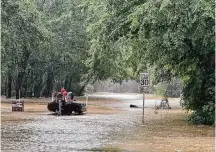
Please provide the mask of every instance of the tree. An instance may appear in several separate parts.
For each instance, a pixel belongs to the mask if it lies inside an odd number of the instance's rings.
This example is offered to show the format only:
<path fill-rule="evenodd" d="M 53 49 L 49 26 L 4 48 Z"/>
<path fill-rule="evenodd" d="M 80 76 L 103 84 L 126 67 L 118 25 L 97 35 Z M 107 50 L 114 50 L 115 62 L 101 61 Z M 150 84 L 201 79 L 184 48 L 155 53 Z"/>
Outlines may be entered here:
<path fill-rule="evenodd" d="M 2 3 L 2 59 L 2 83 L 2 87 L 7 97 L 11 97 L 16 91 L 16 97 L 19 98 L 19 90 L 21 90 L 21 96 L 34 96 L 38 97 L 42 96 L 49 97 L 53 91 L 56 91 L 65 85 L 66 89 L 71 90 L 77 95 L 82 93 L 86 84 L 89 79 L 84 79 L 83 75 L 86 73 L 84 61 L 87 56 L 86 51 L 88 48 L 88 41 L 86 34 L 84 20 L 84 16 L 80 15 L 81 11 L 78 6 L 80 2 L 78 1 L 67 1 L 27 0 L 21 0 L 17 1 L 13 0 L 8 1 L 4 0 Z"/>
<path fill-rule="evenodd" d="M 78 6 L 81 3 L 77 0 L 78 1 L 62 0 L 57 1 L 53 1 L 50 5 L 48 1 L 44 1 L 43 5 L 39 5 L 39 10 L 42 10 L 44 17 L 44 23 L 49 30 L 52 31 L 52 37 L 51 41 L 46 48 L 48 50 L 49 54 L 46 53 L 46 59 L 52 62 L 48 70 L 47 75 L 46 86 L 44 89 L 44 93 L 46 96 L 51 94 L 51 90 L 59 90 L 63 86 L 68 90 L 72 91 L 79 96 L 83 92 L 83 88 L 88 80 L 86 79 L 82 79 L 83 75 L 86 74 L 85 66 L 84 61 L 87 57 L 88 41 L 85 29 L 84 18 L 80 9 Z"/>
<path fill-rule="evenodd" d="M 136 78 L 139 72 L 141 72 L 149 66 L 161 67 L 173 75 L 183 80 L 183 90 L 185 103 L 184 108 L 193 111 L 192 120 L 197 123 L 210 124 L 214 124 L 214 96 L 214 43 L 214 5 L 213 1 L 196 0 L 188 1 L 185 0 L 181 1 L 174 0 L 174 1 L 165 0 L 157 1 L 149 0 L 143 1 L 137 0 L 133 1 L 119 0 L 115 1 L 110 0 L 101 2 L 95 1 L 99 3 L 96 7 L 104 9 L 92 9 L 91 4 L 89 7 L 90 11 L 93 11 L 97 17 L 94 19 L 98 20 L 89 24 L 89 34 L 91 39 L 90 60 L 90 67 L 99 79 L 110 77 L 115 77 L 126 69 L 126 74 L 130 75 L 132 70 L 132 77 Z M 122 68 L 116 68 L 123 63 L 127 65 Z M 124 49 L 117 49 L 113 47 L 117 45 Z M 119 42 L 122 42 L 123 46 L 119 45 Z M 109 69 L 108 71 L 104 69 Z"/>
<path fill-rule="evenodd" d="M 43 27 L 40 23 L 40 16 L 33 2 L 33 1 L 19 0 L 21 1 L 7 1 L 3 0 L 2 3 L 2 56 L 5 60 L 2 60 L 3 69 L 2 73 L 7 73 L 7 75 L 2 75 L 8 77 L 8 97 L 11 97 L 11 93 L 12 77 L 16 82 L 16 98 L 20 97 L 19 96 L 19 90 L 21 89 L 28 65 L 28 61 L 31 56 L 33 52 L 38 51 L 38 47 L 45 38 L 45 34 L 43 32 Z M 3 80 L 5 79 L 3 76 Z"/>

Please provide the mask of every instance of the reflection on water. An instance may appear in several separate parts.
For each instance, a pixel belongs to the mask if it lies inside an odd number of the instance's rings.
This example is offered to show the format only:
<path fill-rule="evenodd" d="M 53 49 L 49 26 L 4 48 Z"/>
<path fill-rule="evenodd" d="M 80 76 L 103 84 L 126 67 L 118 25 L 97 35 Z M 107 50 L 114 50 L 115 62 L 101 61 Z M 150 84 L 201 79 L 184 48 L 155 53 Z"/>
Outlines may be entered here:
<path fill-rule="evenodd" d="M 50 152 L 54 152 L 83 151 L 87 151 L 93 148 L 101 148 L 104 144 L 112 143 L 115 139 L 119 138 L 119 133 L 123 134 L 122 133 L 130 131 L 135 122 L 134 117 L 126 113 L 122 114 L 108 115 L 88 115 L 90 114 L 79 116 L 59 116 L 61 117 L 50 115 L 42 115 L 33 122 L 28 122 L 24 124 L 17 124 L 16 126 L 8 124 L 9 125 L 3 125 L 1 129 L 2 141 L 2 151 L 9 152 L 9 151 L 34 152 L 45 151 Z"/>

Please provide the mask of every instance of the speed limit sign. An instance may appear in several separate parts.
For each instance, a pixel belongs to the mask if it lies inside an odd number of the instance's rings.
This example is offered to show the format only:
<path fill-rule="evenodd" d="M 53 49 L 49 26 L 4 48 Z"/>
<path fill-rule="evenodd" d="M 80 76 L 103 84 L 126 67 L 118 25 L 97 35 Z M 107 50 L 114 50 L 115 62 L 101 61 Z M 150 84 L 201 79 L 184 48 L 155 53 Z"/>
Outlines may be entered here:
<path fill-rule="evenodd" d="M 150 85 L 149 73 L 140 73 L 140 85 L 146 87 Z"/>
<path fill-rule="evenodd" d="M 148 89 L 150 85 L 150 82 L 149 73 L 140 73 L 140 84 L 143 89 L 146 89 L 144 88 Z M 145 90 L 143 90 L 143 110 L 142 121 L 144 125 L 144 115 L 145 101 Z"/>

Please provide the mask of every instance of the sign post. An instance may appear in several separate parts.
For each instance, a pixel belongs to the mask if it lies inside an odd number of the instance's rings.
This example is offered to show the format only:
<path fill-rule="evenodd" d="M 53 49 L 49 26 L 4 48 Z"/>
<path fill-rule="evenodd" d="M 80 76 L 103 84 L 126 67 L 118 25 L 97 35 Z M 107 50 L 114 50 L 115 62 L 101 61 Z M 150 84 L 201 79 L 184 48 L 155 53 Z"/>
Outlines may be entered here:
<path fill-rule="evenodd" d="M 144 89 L 147 87 L 149 87 L 150 82 L 149 84 L 150 80 L 149 77 L 149 73 L 140 73 L 140 83 L 141 87 L 143 87 L 143 112 L 142 121 L 144 124 L 144 113 L 145 99 L 145 90 Z"/>
<path fill-rule="evenodd" d="M 60 100 L 58 100 L 59 109 L 58 114 L 58 116 L 61 116 L 61 112 L 62 108 L 61 110 L 62 106 L 62 101 Z"/>
<path fill-rule="evenodd" d="M 144 125 L 144 112 L 145 100 L 145 94 L 143 89 L 143 111 L 142 122 Z"/>

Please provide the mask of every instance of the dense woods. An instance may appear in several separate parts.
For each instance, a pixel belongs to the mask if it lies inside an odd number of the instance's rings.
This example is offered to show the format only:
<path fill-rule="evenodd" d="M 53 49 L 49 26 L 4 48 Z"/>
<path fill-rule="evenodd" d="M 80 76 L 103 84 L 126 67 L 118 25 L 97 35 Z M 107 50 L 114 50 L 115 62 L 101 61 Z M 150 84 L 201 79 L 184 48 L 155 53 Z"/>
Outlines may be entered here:
<path fill-rule="evenodd" d="M 185 0 L 133 0 L 129 1 L 125 0 L 108 0 L 106 1 L 96 0 L 2 0 L 1 49 L 1 94 L 8 97 L 15 96 L 18 98 L 20 89 L 23 97 L 29 97 L 33 96 L 38 97 L 42 96 L 49 97 L 53 91 L 57 91 L 63 86 L 68 90 L 74 91 L 76 95 L 81 95 L 84 91 L 86 86 L 100 80 L 105 80 L 110 79 L 114 82 L 121 82 L 125 80 L 139 80 L 139 73 L 145 71 L 149 71 L 151 75 L 151 86 L 157 86 L 166 85 L 165 89 L 169 88 L 170 84 L 177 84 L 182 87 L 184 98 L 183 108 L 193 112 L 189 119 L 194 122 L 205 124 L 213 124 L 215 117 L 215 63 L 214 6 L 214 1 L 194 0 L 189 1 Z"/>
<path fill-rule="evenodd" d="M 86 55 L 88 43 L 85 29 L 84 18 L 80 15 L 80 11 L 76 6 L 79 4 L 75 1 L 46 1 L 22 0 L 20 1 L 2 1 L 2 80 L 2 94 L 6 94 L 8 98 L 15 94 L 18 98 L 18 90 L 21 89 L 21 96 L 34 96 L 38 97 L 43 96 L 50 96 L 53 91 L 57 91 L 64 85 L 66 89 L 71 90 L 77 94 L 81 94 L 83 88 L 87 82 L 87 79 L 82 79 L 82 75 L 86 73 L 84 62 Z"/>

